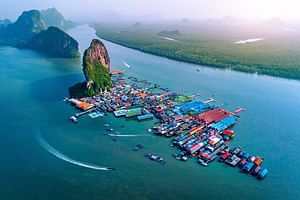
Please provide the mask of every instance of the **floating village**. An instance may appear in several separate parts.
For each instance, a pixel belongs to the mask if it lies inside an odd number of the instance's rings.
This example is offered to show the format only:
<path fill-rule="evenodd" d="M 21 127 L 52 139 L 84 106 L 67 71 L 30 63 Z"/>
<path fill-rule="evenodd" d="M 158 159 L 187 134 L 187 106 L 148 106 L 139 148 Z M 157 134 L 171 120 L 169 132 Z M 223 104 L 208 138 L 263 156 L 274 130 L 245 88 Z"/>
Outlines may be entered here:
<path fill-rule="evenodd" d="M 140 80 L 135 77 L 125 75 L 122 71 L 116 70 L 112 70 L 111 76 L 113 83 L 113 87 L 108 91 L 103 92 L 96 96 L 78 99 L 63 99 L 78 108 L 81 111 L 69 118 L 72 122 L 77 123 L 79 117 L 86 114 L 93 118 L 102 117 L 108 112 L 112 113 L 117 117 L 133 118 L 139 121 L 156 118 L 158 120 L 153 128 L 148 129 L 149 134 L 157 134 L 155 135 L 171 138 L 170 146 L 178 148 L 181 152 L 173 155 L 175 159 L 183 161 L 194 158 L 201 166 L 206 167 L 215 160 L 230 166 L 238 168 L 241 173 L 250 174 L 258 179 L 264 179 L 268 172 L 268 170 L 262 166 L 263 158 L 258 156 L 253 155 L 239 147 L 229 147 L 229 142 L 234 136 L 234 131 L 229 129 L 236 124 L 239 112 L 245 109 L 239 108 L 232 112 L 226 110 L 219 106 L 213 105 L 214 99 L 211 98 L 203 102 L 196 99 L 197 94 L 190 97 L 176 92 L 169 91 L 169 88 L 164 88 L 159 85 L 146 80 Z M 166 166 L 167 162 L 163 158 L 155 154 L 149 153 L 145 155 L 145 157 Z M 136 151 L 145 147 L 139 143 L 134 149 Z M 114 129 L 106 129 L 113 136 Z"/>

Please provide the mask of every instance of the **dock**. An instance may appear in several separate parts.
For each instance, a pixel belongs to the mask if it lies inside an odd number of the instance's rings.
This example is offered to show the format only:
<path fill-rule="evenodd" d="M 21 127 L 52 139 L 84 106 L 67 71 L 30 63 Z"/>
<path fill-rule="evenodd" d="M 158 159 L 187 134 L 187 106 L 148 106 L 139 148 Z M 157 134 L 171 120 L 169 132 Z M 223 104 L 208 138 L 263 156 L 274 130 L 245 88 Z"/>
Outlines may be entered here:
<path fill-rule="evenodd" d="M 97 110 L 97 108 L 94 108 L 81 112 L 75 114 L 75 115 L 77 118 L 81 116 L 92 112 Z"/>

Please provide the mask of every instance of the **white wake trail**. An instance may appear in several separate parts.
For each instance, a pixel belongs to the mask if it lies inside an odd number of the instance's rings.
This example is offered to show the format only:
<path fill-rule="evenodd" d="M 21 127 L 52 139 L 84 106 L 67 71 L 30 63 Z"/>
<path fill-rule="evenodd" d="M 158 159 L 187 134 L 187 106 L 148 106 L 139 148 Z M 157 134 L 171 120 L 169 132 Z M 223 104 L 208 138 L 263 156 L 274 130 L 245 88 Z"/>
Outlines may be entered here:
<path fill-rule="evenodd" d="M 131 67 L 128 63 L 127 64 L 124 60 L 123 63 L 126 67 L 131 68 Z"/>
<path fill-rule="evenodd" d="M 56 150 L 56 149 L 46 142 L 46 141 L 39 132 L 37 132 L 36 137 L 37 140 L 40 145 L 47 151 L 56 157 L 67 162 L 81 167 L 97 170 L 105 170 L 103 171 L 115 170 L 114 168 L 106 167 L 104 167 L 87 163 L 82 162 L 78 161 L 75 160 L 63 154 Z"/>

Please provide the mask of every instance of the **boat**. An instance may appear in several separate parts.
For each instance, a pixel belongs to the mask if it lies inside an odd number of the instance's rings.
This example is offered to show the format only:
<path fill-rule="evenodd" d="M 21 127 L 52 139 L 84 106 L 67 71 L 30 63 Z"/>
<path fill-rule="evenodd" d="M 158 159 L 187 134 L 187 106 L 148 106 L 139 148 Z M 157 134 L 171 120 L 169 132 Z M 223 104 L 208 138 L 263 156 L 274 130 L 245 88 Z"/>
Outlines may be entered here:
<path fill-rule="evenodd" d="M 248 162 L 244 165 L 242 169 L 243 171 L 249 173 L 247 172 L 251 172 L 250 171 L 254 165 L 254 163 L 249 161 L 250 162 Z"/>
<path fill-rule="evenodd" d="M 181 159 L 183 161 L 187 161 L 188 157 L 187 159 L 187 156 L 182 156 Z"/>
<path fill-rule="evenodd" d="M 252 168 L 251 173 L 251 175 L 255 176 L 260 172 L 261 168 L 260 166 L 254 166 L 256 167 Z"/>
<path fill-rule="evenodd" d="M 241 150 L 241 148 L 240 147 L 236 147 L 232 149 L 231 152 L 233 154 L 238 154 Z"/>
<path fill-rule="evenodd" d="M 247 162 L 247 160 L 246 159 L 242 159 L 239 164 L 238 167 L 243 168 L 244 166 Z"/>
<path fill-rule="evenodd" d="M 262 158 L 258 157 L 256 157 L 254 161 L 255 164 L 259 166 L 262 164 L 263 160 Z"/>
<path fill-rule="evenodd" d="M 245 152 L 242 157 L 245 159 L 248 159 L 250 156 L 250 154 Z"/>
<path fill-rule="evenodd" d="M 239 156 L 237 157 L 243 158 L 244 153 L 245 152 L 241 151 L 235 155 Z"/>
<path fill-rule="evenodd" d="M 166 165 L 167 163 L 163 158 L 157 155 L 149 153 L 148 153 L 144 156 L 150 160 L 155 161 L 163 165 Z"/>
<path fill-rule="evenodd" d="M 234 155 L 230 157 L 226 160 L 225 159 L 225 163 L 233 167 L 237 166 L 241 159 L 235 155 Z"/>
<path fill-rule="evenodd" d="M 227 129 L 223 131 L 223 134 L 231 138 L 235 137 L 234 136 L 234 131 L 232 130 Z"/>
<path fill-rule="evenodd" d="M 72 116 L 69 118 L 73 123 L 77 123 L 78 121 L 76 116 Z"/>
<path fill-rule="evenodd" d="M 133 151 L 137 151 L 143 149 L 144 147 L 145 146 L 141 144 L 137 144 L 133 149 Z"/>
<path fill-rule="evenodd" d="M 230 155 L 230 152 L 227 151 L 225 152 L 224 153 L 220 155 L 219 160 L 220 162 L 224 162 Z"/>
<path fill-rule="evenodd" d="M 258 173 L 257 178 L 261 180 L 264 179 L 268 172 L 269 171 L 265 168 L 263 169 Z"/>
<path fill-rule="evenodd" d="M 198 160 L 199 164 L 206 167 L 208 166 L 207 162 L 203 161 L 205 160 L 199 159 Z"/>

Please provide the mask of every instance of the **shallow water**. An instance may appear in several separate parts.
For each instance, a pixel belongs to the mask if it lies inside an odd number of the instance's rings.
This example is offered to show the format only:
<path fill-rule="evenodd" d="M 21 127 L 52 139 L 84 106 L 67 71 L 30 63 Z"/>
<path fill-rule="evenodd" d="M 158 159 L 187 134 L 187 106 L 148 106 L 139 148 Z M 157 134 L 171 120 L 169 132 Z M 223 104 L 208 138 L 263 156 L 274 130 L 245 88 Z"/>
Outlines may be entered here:
<path fill-rule="evenodd" d="M 298 135 L 300 115 L 300 82 L 266 76 L 259 76 L 186 64 L 128 49 L 105 41 L 111 58 L 113 68 L 125 70 L 127 74 L 136 76 L 141 79 L 146 79 L 177 91 L 184 91 L 188 94 L 200 93 L 200 99 L 205 100 L 212 97 L 218 100 L 217 104 L 232 110 L 240 106 L 248 110 L 242 113 L 238 123 L 234 128 L 236 137 L 231 144 L 240 146 L 247 151 L 265 158 L 264 164 L 270 171 L 267 178 L 261 182 L 235 169 L 216 162 L 205 168 L 198 165 L 194 159 L 184 162 L 176 161 L 171 155 L 178 151 L 174 148 L 169 147 L 169 139 L 158 137 L 111 137 L 106 134 L 104 123 L 112 122 L 111 128 L 126 135 L 148 135 L 147 129 L 153 126 L 154 120 L 138 122 L 121 118 L 116 119 L 111 115 L 101 118 L 93 119 L 87 116 L 81 118 L 76 126 L 67 120 L 76 110 L 63 102 L 62 98 L 67 96 L 67 89 L 71 85 L 84 79 L 81 71 L 80 60 L 58 59 L 51 59 L 32 51 L 20 50 L 10 47 L 0 47 L 0 102 L 2 114 L 0 116 L 1 133 L 0 148 L 0 195 L 2 199 L 129 199 L 199 199 L 204 198 L 221 199 L 300 199 L 299 169 L 300 135 Z M 36 128 L 40 130 L 43 138 L 53 148 L 76 161 L 102 166 L 114 167 L 117 171 L 98 171 L 74 165 L 57 158 L 40 146 L 35 135 Z M 69 31 L 79 41 L 81 53 L 95 36 L 93 30 L 85 25 Z M 148 151 L 161 155 L 168 163 L 165 167 L 143 158 Z M 139 151 L 132 151 L 135 145 L 140 143 L 146 147 Z M 125 67 L 124 62 L 132 67 Z"/>

